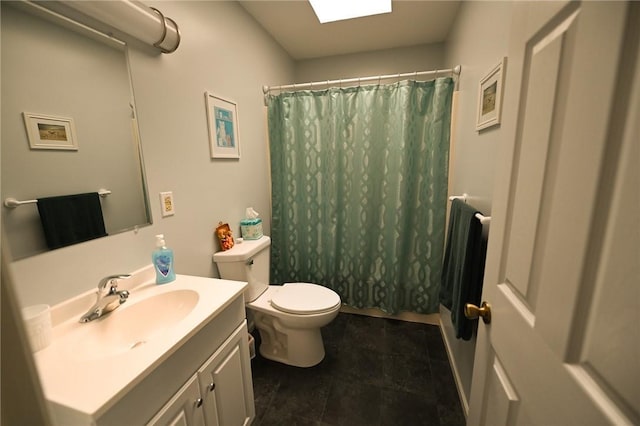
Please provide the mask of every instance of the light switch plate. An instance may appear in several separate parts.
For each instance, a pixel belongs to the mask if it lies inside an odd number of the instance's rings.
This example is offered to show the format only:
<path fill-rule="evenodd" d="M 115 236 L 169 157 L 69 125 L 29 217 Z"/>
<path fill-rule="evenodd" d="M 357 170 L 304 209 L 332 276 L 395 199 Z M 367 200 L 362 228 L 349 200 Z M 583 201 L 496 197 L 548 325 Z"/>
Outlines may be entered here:
<path fill-rule="evenodd" d="M 175 214 L 175 207 L 173 197 L 173 195 L 171 191 L 167 192 L 160 192 L 161 209 L 162 215 L 164 217 L 170 216 Z"/>

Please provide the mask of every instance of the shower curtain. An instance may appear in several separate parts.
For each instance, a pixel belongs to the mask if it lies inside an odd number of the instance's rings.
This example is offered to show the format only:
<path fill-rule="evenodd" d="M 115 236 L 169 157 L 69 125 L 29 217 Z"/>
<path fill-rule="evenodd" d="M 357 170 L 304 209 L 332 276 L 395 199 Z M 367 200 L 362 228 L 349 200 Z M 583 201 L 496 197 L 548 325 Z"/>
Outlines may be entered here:
<path fill-rule="evenodd" d="M 393 84 L 282 93 L 268 98 L 268 113 L 272 190 L 271 280 L 275 283 L 304 281 L 320 284 L 335 290 L 347 305 L 358 308 L 377 308 L 392 314 L 401 312 L 432 313 L 438 310 L 438 299 L 444 244 L 451 106 L 454 83 L 451 78 L 441 78 L 427 82 L 404 81 Z"/>

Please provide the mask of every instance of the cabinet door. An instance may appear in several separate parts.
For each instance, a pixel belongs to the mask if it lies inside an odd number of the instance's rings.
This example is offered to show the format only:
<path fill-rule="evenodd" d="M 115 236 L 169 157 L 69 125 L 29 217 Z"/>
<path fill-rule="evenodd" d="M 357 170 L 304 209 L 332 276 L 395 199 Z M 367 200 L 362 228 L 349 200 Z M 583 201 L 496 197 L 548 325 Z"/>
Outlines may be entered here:
<path fill-rule="evenodd" d="M 248 343 L 248 336 L 245 322 L 242 323 L 226 341 L 201 368 L 198 372 L 201 393 L 205 401 L 204 406 L 206 425 L 211 426 L 237 426 L 250 424 L 255 416 L 255 412 Z"/>
<path fill-rule="evenodd" d="M 148 424 L 148 426 L 204 426 L 203 401 L 201 397 L 196 374 L 194 375 L 153 418 Z"/>

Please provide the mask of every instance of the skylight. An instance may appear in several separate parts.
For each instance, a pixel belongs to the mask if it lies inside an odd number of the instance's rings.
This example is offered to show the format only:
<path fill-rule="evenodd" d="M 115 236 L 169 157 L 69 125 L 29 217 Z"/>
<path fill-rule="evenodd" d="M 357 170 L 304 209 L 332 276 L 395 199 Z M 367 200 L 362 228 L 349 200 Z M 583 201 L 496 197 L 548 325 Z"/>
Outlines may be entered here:
<path fill-rule="evenodd" d="M 392 12 L 391 0 L 309 0 L 312 7 L 320 22 L 325 23 L 361 17 Z"/>

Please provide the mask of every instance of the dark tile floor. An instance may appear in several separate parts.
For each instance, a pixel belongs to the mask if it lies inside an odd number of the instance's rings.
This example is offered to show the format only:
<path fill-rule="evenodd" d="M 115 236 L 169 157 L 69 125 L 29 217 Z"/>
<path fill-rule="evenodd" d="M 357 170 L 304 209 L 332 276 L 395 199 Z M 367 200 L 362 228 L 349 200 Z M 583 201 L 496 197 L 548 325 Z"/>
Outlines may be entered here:
<path fill-rule="evenodd" d="M 252 361 L 256 417 L 253 425 L 264 426 L 274 425 L 357 426 L 379 426 L 431 425 L 435 426 L 464 425 L 465 420 L 439 328 L 430 325 L 341 313 L 334 321 L 322 330 L 326 353 L 325 359 L 319 365 L 309 368 L 296 368 L 265 359 L 258 354 Z"/>

